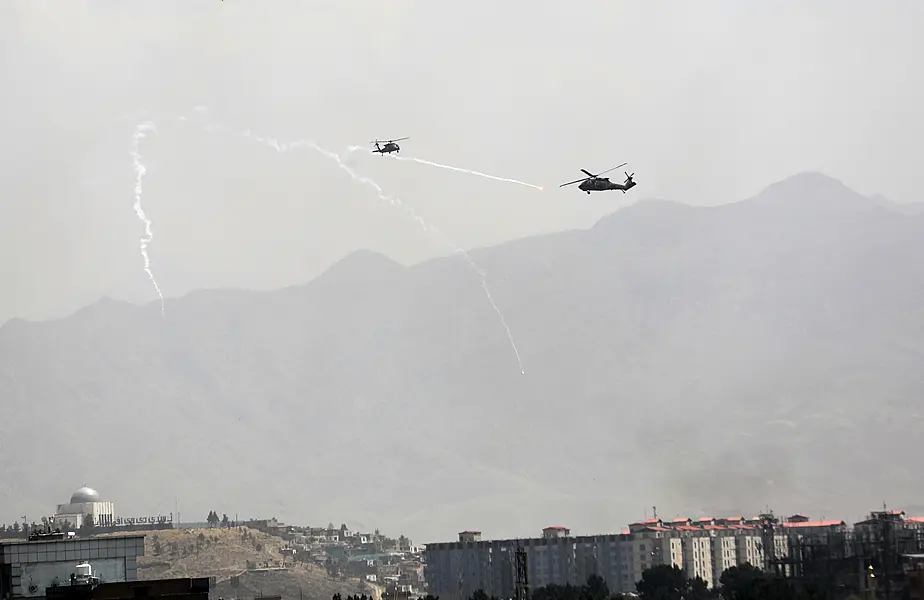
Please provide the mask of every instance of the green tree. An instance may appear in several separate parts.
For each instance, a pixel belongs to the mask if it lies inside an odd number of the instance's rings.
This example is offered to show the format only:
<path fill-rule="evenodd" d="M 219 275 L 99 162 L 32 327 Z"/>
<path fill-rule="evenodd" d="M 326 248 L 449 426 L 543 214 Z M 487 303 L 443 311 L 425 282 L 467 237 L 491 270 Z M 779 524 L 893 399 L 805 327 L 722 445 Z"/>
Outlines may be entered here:
<path fill-rule="evenodd" d="M 610 600 L 611 595 L 606 581 L 599 574 L 591 574 L 588 579 L 581 592 L 581 596 L 586 600 Z"/>
<path fill-rule="evenodd" d="M 90 535 L 95 529 L 95 523 L 93 514 L 85 514 L 82 519 L 81 525 L 79 529 L 82 535 Z"/>
<path fill-rule="evenodd" d="M 709 590 L 707 584 L 700 578 L 688 579 L 683 570 L 674 565 L 658 565 L 645 570 L 640 581 L 636 583 L 636 588 L 642 600 L 704 600 L 715 596 Z"/>
<path fill-rule="evenodd" d="M 225 528 L 229 528 L 230 526 L 230 520 L 227 514 L 223 514 L 221 521 L 221 525 Z"/>
<path fill-rule="evenodd" d="M 727 568 L 722 574 L 719 583 L 722 597 L 726 600 L 748 600 L 755 597 L 757 589 L 767 581 L 766 573 L 748 563 Z"/>
<path fill-rule="evenodd" d="M 809 600 L 827 598 L 826 589 L 804 589 L 797 586 L 790 581 L 779 575 L 763 571 L 749 564 L 744 564 L 728 568 L 720 577 L 721 595 L 726 600 Z"/>

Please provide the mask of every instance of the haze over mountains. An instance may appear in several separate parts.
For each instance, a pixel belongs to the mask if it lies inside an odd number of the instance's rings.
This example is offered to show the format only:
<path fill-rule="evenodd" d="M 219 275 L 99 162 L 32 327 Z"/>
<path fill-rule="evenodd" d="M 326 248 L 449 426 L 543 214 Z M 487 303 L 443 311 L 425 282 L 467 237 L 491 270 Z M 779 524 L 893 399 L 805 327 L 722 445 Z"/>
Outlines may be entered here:
<path fill-rule="evenodd" d="M 851 519 L 882 504 L 918 504 L 924 490 L 916 466 L 922 437 L 924 376 L 924 211 L 857 194 L 822 174 L 804 173 L 773 185 L 753 199 L 721 207 L 697 208 L 660 200 L 645 200 L 603 219 L 591 229 L 539 236 L 472 251 L 513 334 L 527 374 L 521 375 L 503 326 L 481 290 L 480 279 L 459 256 L 432 260 L 407 268 L 373 252 L 355 252 L 310 283 L 270 292 L 202 291 L 168 302 L 164 321 L 157 303 L 142 307 L 104 299 L 62 320 L 37 323 L 11 320 L 0 329 L 0 394 L 7 409 L 0 423 L 0 470 L 13 478 L 0 488 L 1 521 L 66 500 L 62 495 L 84 482 L 101 490 L 126 513 L 172 512 L 176 495 L 185 516 L 210 510 L 312 523 L 341 522 L 407 534 L 419 541 L 450 539 L 461 529 L 478 528 L 488 537 L 536 534 L 543 525 L 563 524 L 583 533 L 616 531 L 657 504 L 659 514 L 752 513 L 764 508 Z"/>

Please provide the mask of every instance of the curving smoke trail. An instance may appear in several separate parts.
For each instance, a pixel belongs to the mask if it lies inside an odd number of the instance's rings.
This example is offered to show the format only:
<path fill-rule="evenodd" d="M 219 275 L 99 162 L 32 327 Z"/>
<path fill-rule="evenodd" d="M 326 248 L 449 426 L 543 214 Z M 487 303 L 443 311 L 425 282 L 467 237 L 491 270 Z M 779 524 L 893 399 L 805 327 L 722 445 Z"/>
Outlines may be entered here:
<path fill-rule="evenodd" d="M 389 154 L 382 155 L 396 160 L 409 161 L 454 171 L 461 172 L 499 181 L 513 183 L 529 187 L 543 191 L 543 187 L 514 179 L 495 176 L 468 169 L 446 165 L 414 157 L 405 157 Z M 373 155 L 374 152 L 367 147 L 353 145 L 348 148 L 348 152 L 364 151 Z"/>
<path fill-rule="evenodd" d="M 425 232 L 440 237 L 446 245 L 452 249 L 454 253 L 461 255 L 481 280 L 481 287 L 504 328 L 521 372 L 525 376 L 525 370 L 515 340 L 503 314 L 490 292 L 485 271 L 478 266 L 464 249 L 451 242 L 441 231 L 422 218 L 413 207 L 401 201 L 400 197 L 387 195 L 376 182 L 353 171 L 342 159 L 339 154 L 321 147 L 311 140 L 300 140 L 288 143 L 283 143 L 272 137 L 258 135 L 249 130 L 240 131 L 221 125 L 204 125 L 205 129 L 209 131 L 219 130 L 237 136 L 243 137 L 271 147 L 281 153 L 303 147 L 308 147 L 331 159 L 355 181 L 368 185 L 374 189 L 380 200 L 405 210 L 422 228 Z"/>
<path fill-rule="evenodd" d="M 146 169 L 141 159 L 140 150 L 141 141 L 145 138 L 148 132 L 156 132 L 156 127 L 152 122 L 146 121 L 137 125 L 133 134 L 130 152 L 135 173 L 134 198 L 134 208 L 137 215 L 145 226 L 145 236 L 140 239 L 140 249 L 143 260 L 144 270 L 151 281 L 160 300 L 162 316 L 165 316 L 165 305 L 163 295 L 150 267 L 150 261 L 147 251 L 148 244 L 153 240 L 152 224 L 145 214 L 142 205 L 142 180 L 146 173 Z"/>

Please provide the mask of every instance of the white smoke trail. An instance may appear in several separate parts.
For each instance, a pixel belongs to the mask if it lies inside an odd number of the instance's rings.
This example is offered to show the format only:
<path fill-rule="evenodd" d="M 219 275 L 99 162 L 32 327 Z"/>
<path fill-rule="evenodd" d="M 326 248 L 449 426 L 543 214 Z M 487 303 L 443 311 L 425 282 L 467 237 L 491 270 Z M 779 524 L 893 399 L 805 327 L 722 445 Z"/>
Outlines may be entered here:
<path fill-rule="evenodd" d="M 281 143 L 275 138 L 257 135 L 249 130 L 241 132 L 221 125 L 206 125 L 207 130 L 220 130 L 255 141 L 273 148 L 281 153 L 301 147 L 308 147 L 331 159 L 355 181 L 368 185 L 375 190 L 380 200 L 405 210 L 422 228 L 426 232 L 440 237 L 454 252 L 463 256 L 469 265 L 481 280 L 481 287 L 504 328 L 522 375 L 526 375 L 515 340 L 503 314 L 493 297 L 488 286 L 486 274 L 471 258 L 465 250 L 453 243 L 438 229 L 423 219 L 413 207 L 401 201 L 399 197 L 386 195 L 383 189 L 372 179 L 359 175 L 348 166 L 342 159 L 339 154 L 323 148 L 311 140 L 300 140 L 289 143 Z"/>
<path fill-rule="evenodd" d="M 406 157 L 389 154 L 383 155 L 398 160 L 415 162 L 440 168 L 474 175 L 498 181 L 513 183 L 529 187 L 543 191 L 543 187 L 513 179 L 500 177 L 487 174 L 468 169 L 446 165 L 414 157 Z M 351 152 L 362 150 L 367 152 L 373 155 L 373 151 L 366 147 L 353 145 L 347 149 Z"/>
<path fill-rule="evenodd" d="M 136 177 L 134 188 L 134 208 L 137 215 L 145 224 L 145 236 L 140 239 L 140 249 L 144 265 L 144 270 L 153 284 L 160 300 L 162 316 L 165 317 L 165 307 L 163 295 L 150 267 L 150 261 L 147 251 L 148 244 L 153 240 L 152 224 L 145 214 L 142 205 L 142 180 L 146 173 L 146 168 L 142 161 L 140 153 L 140 144 L 148 132 L 156 132 L 156 127 L 152 122 L 146 121 L 137 125 L 133 134 L 130 152 Z"/>

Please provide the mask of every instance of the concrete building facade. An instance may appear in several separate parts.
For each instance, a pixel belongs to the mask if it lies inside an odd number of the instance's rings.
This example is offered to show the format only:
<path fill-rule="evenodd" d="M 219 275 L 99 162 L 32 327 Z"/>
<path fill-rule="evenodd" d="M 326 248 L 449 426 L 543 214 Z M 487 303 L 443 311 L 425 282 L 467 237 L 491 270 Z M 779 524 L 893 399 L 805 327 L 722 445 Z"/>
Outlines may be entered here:
<path fill-rule="evenodd" d="M 603 577 L 612 592 L 633 592 L 644 571 L 653 566 L 664 564 L 677 566 L 689 577 L 700 577 L 711 587 L 718 587 L 722 573 L 732 566 L 748 563 L 760 567 L 765 566 L 764 537 L 759 519 L 726 518 L 678 519 L 670 522 L 654 519 L 632 524 L 623 533 L 573 537 L 565 527 L 548 527 L 539 538 L 500 540 L 482 540 L 481 532 L 461 532 L 457 542 L 427 544 L 425 552 L 426 572 L 429 593 L 450 600 L 467 600 L 477 589 L 500 598 L 512 598 L 515 592 L 514 555 L 518 547 L 526 551 L 530 587 L 534 589 L 551 584 L 583 585 L 591 574 Z M 785 557 L 792 537 L 821 536 L 840 531 L 847 526 L 841 521 L 811 522 L 806 519 L 794 521 L 787 520 L 776 527 L 772 542 L 777 557 Z"/>
<path fill-rule="evenodd" d="M 102 583 L 137 581 L 137 557 L 144 554 L 144 535 L 128 535 L 122 536 L 24 541 L 0 544 L 0 600 L 15 600 L 19 598 L 44 598 L 46 588 L 58 585 L 68 585 L 78 563 L 89 562 Z"/>

